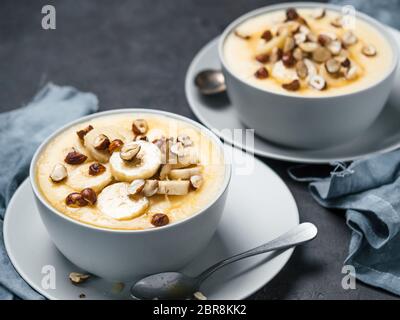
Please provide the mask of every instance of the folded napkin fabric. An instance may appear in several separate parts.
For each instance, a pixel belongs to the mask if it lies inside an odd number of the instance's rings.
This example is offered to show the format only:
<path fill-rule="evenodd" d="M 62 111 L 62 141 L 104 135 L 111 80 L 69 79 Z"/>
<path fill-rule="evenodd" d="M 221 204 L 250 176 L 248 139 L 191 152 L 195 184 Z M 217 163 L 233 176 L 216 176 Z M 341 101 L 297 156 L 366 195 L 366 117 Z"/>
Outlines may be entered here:
<path fill-rule="evenodd" d="M 38 92 L 28 105 L 18 109 L 0 114 L 0 150 L 7 150 L 0 154 L 0 272 L 0 300 L 17 298 L 26 299 L 39 299 L 43 298 L 26 284 L 14 269 L 5 250 L 3 238 L 3 220 L 8 202 L 19 185 L 28 175 L 30 161 L 38 145 L 51 133 L 63 125 L 82 116 L 98 111 L 98 101 L 96 96 L 90 93 L 83 93 L 71 87 L 61 87 L 50 83 Z"/>
<path fill-rule="evenodd" d="M 314 180 L 309 186 L 312 196 L 324 207 L 346 210 L 346 222 L 352 232 L 348 256 L 344 263 L 355 267 L 357 278 L 368 284 L 385 289 L 396 294 L 400 295 L 400 149 L 392 152 L 371 157 L 367 159 L 355 161 L 347 167 L 339 163 L 328 178 L 319 178 L 311 177 L 312 167 L 308 168 L 310 175 L 309 180 Z M 289 174 L 297 180 L 307 181 L 304 166 L 301 179 L 297 179 L 299 167 L 289 169 Z"/>

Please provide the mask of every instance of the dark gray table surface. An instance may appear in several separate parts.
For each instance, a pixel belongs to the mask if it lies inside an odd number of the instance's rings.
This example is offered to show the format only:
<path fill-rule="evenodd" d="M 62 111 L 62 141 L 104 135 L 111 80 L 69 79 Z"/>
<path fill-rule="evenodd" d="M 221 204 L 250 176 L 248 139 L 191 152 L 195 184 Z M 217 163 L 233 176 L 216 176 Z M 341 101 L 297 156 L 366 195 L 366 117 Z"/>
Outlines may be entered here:
<path fill-rule="evenodd" d="M 1 0 L 0 8 L 0 111 L 11 110 L 27 102 L 42 85 L 49 81 L 62 85 L 72 85 L 84 91 L 91 91 L 98 96 L 101 110 L 125 107 L 157 108 L 177 113 L 195 119 L 187 103 L 184 92 L 184 80 L 186 71 L 193 57 L 202 46 L 219 34 L 230 21 L 249 10 L 278 1 L 246 0 L 127 0 L 108 1 L 104 0 L 59 1 Z M 275 170 L 288 185 L 298 204 L 301 220 L 315 223 L 319 229 L 318 238 L 311 243 L 297 249 L 287 265 L 272 281 L 250 298 L 257 299 L 391 299 L 396 297 L 381 290 L 370 287 L 358 282 L 356 290 L 345 290 L 341 288 L 343 262 L 346 257 L 350 233 L 345 223 L 343 212 L 328 211 L 317 205 L 308 192 L 306 185 L 294 182 L 285 173 L 289 163 L 265 159 L 261 159 L 269 166 Z M 54 4 L 57 11 L 57 29 L 44 31 L 41 27 L 41 9 L 44 4 Z"/>

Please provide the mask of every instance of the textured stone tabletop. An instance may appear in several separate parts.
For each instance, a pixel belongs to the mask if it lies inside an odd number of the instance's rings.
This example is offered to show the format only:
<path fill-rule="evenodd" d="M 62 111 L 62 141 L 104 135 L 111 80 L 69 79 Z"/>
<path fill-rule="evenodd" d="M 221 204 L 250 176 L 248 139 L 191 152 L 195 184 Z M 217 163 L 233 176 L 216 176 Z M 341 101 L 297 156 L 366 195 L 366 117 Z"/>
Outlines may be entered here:
<path fill-rule="evenodd" d="M 0 111 L 10 110 L 26 103 L 42 85 L 49 81 L 62 85 L 72 85 L 84 91 L 91 91 L 99 97 L 101 110 L 125 107 L 157 108 L 177 113 L 195 119 L 187 103 L 184 92 L 184 76 L 192 58 L 203 45 L 219 34 L 231 20 L 248 11 L 278 1 L 244 0 L 120 0 L 113 1 L 101 0 L 59 1 L 1 0 L 0 8 Z M 345 290 L 341 288 L 342 264 L 346 256 L 350 233 L 345 223 L 343 212 L 328 211 L 318 206 L 311 197 L 305 185 L 291 181 L 286 173 L 288 163 L 264 159 L 263 161 L 277 172 L 288 185 L 298 204 L 301 220 L 315 223 L 319 229 L 319 236 L 315 241 L 296 250 L 286 267 L 267 285 L 251 297 L 255 299 L 388 299 L 396 297 L 383 291 L 358 283 L 356 290 Z M 57 11 L 56 30 L 42 30 L 41 25 L 41 9 L 44 4 L 54 4 Z"/>

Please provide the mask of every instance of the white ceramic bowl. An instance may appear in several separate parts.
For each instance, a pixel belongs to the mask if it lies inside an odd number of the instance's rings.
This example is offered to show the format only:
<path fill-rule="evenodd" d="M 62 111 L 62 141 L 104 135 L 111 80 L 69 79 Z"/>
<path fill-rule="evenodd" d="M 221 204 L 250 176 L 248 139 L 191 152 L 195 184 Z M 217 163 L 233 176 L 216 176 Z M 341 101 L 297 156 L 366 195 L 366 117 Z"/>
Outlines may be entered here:
<path fill-rule="evenodd" d="M 321 148 L 342 143 L 354 138 L 368 128 L 374 121 L 382 110 L 392 88 L 398 59 L 398 50 L 394 39 L 384 26 L 367 15 L 357 12 L 356 16 L 376 28 L 387 40 L 391 46 L 393 53 L 393 61 L 391 67 L 381 79 L 372 85 L 361 90 L 346 94 L 335 95 L 320 97 L 308 97 L 290 94 L 283 94 L 258 88 L 243 81 L 234 74 L 225 63 L 224 54 L 224 44 L 227 36 L 239 25 L 246 20 L 264 13 L 279 10 L 284 10 L 290 7 L 299 8 L 318 8 L 322 7 L 341 12 L 341 7 L 319 3 L 283 3 L 262 8 L 248 13 L 238 18 L 226 28 L 219 40 L 219 56 L 226 81 L 228 94 L 236 109 L 238 115 L 245 125 L 255 130 L 256 134 L 270 141 L 298 148 Z"/>
<path fill-rule="evenodd" d="M 133 280 L 144 275 L 166 271 L 176 271 L 192 260 L 208 243 L 216 230 L 221 217 L 226 198 L 231 172 L 231 164 L 225 164 L 225 178 L 220 190 L 205 208 L 196 214 L 181 221 L 162 227 L 145 230 L 117 230 L 105 229 L 82 223 L 69 217 L 53 208 L 44 198 L 38 188 L 35 176 L 37 160 L 42 151 L 51 140 L 67 128 L 76 124 L 95 118 L 113 114 L 125 114 L 145 113 L 165 116 L 186 122 L 200 129 L 210 137 L 222 150 L 223 146 L 218 137 L 201 125 L 187 118 L 163 111 L 144 109 L 122 109 L 90 115 L 70 123 L 49 136 L 38 148 L 32 160 L 30 168 L 30 179 L 38 209 L 42 220 L 51 238 L 58 249 L 73 263 L 84 270 L 96 275 L 107 279 L 120 281 Z"/>

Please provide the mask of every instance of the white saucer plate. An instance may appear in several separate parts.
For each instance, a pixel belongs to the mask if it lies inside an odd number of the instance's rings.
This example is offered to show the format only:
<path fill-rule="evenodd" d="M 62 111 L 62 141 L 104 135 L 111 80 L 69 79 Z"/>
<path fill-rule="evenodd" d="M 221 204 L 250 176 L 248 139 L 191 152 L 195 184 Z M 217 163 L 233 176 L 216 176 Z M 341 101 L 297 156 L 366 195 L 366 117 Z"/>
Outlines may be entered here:
<path fill-rule="evenodd" d="M 188 266 L 183 271 L 190 275 L 194 275 L 220 260 L 262 244 L 287 231 L 299 223 L 298 209 L 292 195 L 282 180 L 268 167 L 260 161 L 234 148 L 229 148 L 232 152 L 232 158 L 235 162 L 246 163 L 246 168 L 252 168 L 248 175 L 242 167 L 234 165 L 230 188 L 222 220 L 214 237 L 206 249 Z M 124 284 L 123 291 L 115 290 L 120 286 L 95 277 L 78 286 L 72 285 L 68 278 L 70 272 L 81 271 L 64 257 L 56 248 L 49 237 L 41 221 L 35 205 L 33 193 L 28 178 L 18 189 L 11 200 L 6 212 L 4 224 L 4 239 L 7 251 L 14 267 L 30 286 L 49 299 L 79 299 L 79 295 L 83 293 L 87 299 L 129 299 L 129 283 Z M 210 299 L 244 299 L 262 287 L 278 273 L 288 261 L 293 251 L 291 249 L 279 254 L 272 253 L 246 259 L 226 267 L 217 272 L 205 282 L 201 290 Z M 49 277 L 55 270 L 55 288 L 49 287 Z"/>
<path fill-rule="evenodd" d="M 217 37 L 200 50 L 193 60 L 186 74 L 185 87 L 186 97 L 193 112 L 202 123 L 211 129 L 225 141 L 257 155 L 281 160 L 308 163 L 329 163 L 335 161 L 349 161 L 365 157 L 377 153 L 381 153 L 397 149 L 400 145 L 400 128 L 399 124 L 400 114 L 400 91 L 395 88 L 400 88 L 400 72 L 398 68 L 394 88 L 382 113 L 372 126 L 356 138 L 345 144 L 324 149 L 316 149 L 310 150 L 296 149 L 275 144 L 259 137 L 255 136 L 253 145 L 246 142 L 244 135 L 231 133 L 233 129 L 246 129 L 236 114 L 234 109 L 226 94 L 206 97 L 200 94 L 194 84 L 194 77 L 200 71 L 206 69 L 220 69 L 220 64 L 218 56 L 218 39 Z M 388 28 L 394 35 L 400 46 L 400 31 Z M 251 112 L 251 105 L 248 110 Z"/>

